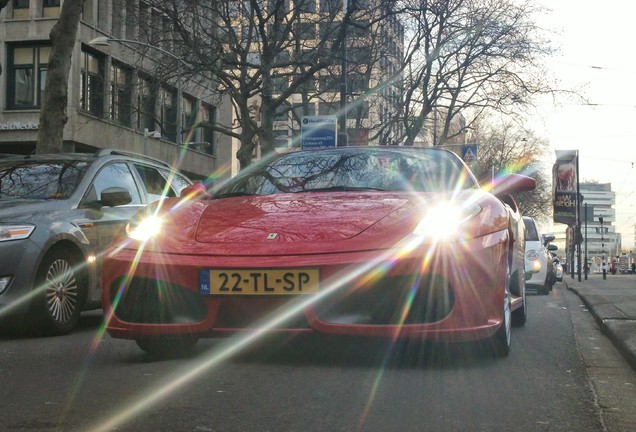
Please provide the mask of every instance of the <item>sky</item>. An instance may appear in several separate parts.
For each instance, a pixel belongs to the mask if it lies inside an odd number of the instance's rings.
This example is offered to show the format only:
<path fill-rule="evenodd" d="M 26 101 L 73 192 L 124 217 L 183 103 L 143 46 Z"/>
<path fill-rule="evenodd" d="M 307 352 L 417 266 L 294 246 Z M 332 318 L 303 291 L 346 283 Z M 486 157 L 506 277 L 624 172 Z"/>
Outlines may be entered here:
<path fill-rule="evenodd" d="M 555 103 L 552 98 L 539 101 L 533 121 L 537 126 L 536 132 L 546 138 L 554 150 L 579 150 L 579 176 L 581 180 L 596 180 L 602 183 L 611 183 L 612 190 L 616 192 L 616 231 L 622 233 L 623 249 L 631 250 L 634 246 L 634 225 L 636 221 L 636 17 L 636 3 L 629 0 L 606 0 L 599 2 L 584 0 L 541 0 L 548 10 L 539 20 L 539 24 L 552 32 L 552 42 L 559 51 L 545 63 L 549 70 L 558 80 L 558 88 L 578 90 L 588 101 L 590 105 L 560 97 Z"/>

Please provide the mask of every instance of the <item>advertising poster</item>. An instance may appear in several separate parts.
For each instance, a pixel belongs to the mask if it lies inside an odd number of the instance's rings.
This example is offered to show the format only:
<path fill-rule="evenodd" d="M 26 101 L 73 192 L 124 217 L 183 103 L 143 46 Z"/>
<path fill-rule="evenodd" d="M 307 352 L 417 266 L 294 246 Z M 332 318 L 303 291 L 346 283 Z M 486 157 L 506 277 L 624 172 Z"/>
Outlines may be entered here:
<path fill-rule="evenodd" d="M 554 222 L 563 223 L 571 226 L 575 226 L 577 222 L 577 172 L 577 161 L 578 155 L 577 151 L 557 151 L 557 160 L 553 167 L 553 192 L 554 200 L 553 205 L 554 211 L 553 218 Z"/>

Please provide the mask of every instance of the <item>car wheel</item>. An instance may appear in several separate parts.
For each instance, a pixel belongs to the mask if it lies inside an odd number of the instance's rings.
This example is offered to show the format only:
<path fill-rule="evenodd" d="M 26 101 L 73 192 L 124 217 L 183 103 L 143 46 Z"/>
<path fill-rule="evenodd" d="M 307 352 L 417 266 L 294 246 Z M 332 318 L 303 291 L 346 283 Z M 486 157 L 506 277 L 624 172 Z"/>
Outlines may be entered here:
<path fill-rule="evenodd" d="M 198 337 L 189 335 L 187 336 L 148 336 L 135 339 L 135 341 L 142 350 L 151 355 L 159 357 L 176 357 L 189 354 L 194 348 L 198 341 Z"/>
<path fill-rule="evenodd" d="M 511 341 L 511 320 L 510 293 L 506 290 L 503 303 L 503 313 L 502 322 L 498 330 L 490 339 L 490 344 L 493 354 L 498 357 L 505 357 L 510 353 Z"/>
<path fill-rule="evenodd" d="M 69 333 L 77 324 L 86 295 L 86 283 L 83 270 L 79 268 L 79 261 L 72 252 L 65 248 L 61 247 L 52 250 L 45 256 L 36 273 L 36 284 L 32 312 L 37 323 L 41 330 L 47 333 L 60 335 Z"/>

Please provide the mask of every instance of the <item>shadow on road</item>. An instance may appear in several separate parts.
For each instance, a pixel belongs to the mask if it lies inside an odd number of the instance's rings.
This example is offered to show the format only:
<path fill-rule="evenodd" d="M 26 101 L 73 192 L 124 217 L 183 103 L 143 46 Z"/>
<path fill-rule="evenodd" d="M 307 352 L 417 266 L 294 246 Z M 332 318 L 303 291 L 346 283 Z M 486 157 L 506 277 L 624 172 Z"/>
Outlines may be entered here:
<path fill-rule="evenodd" d="M 453 368 L 483 367 L 497 361 L 485 343 L 439 343 L 415 341 L 392 343 L 388 340 L 316 335 L 305 335 L 292 337 L 270 336 L 231 358 L 230 362 L 277 364 L 299 366 L 312 366 L 374 368 L 382 367 L 395 368 Z M 219 341 L 211 340 L 202 340 L 192 356 L 201 357 L 212 354 L 219 346 Z"/>
<path fill-rule="evenodd" d="M 5 340 L 29 338 L 49 337 L 30 320 L 28 316 L 19 316 L 0 319 L 0 340 Z M 81 316 L 73 333 L 90 332 L 97 330 L 103 321 L 103 314 L 101 310 L 85 311 Z"/>

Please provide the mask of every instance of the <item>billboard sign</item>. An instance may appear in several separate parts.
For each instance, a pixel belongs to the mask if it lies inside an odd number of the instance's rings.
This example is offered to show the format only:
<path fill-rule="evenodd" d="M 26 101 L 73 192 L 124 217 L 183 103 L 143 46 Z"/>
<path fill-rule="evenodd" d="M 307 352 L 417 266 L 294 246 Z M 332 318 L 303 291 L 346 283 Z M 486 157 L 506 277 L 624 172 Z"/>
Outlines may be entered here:
<path fill-rule="evenodd" d="M 303 116 L 301 122 L 301 148 L 306 149 L 329 147 L 336 147 L 337 127 L 337 116 L 329 115 L 323 116 Z"/>
<path fill-rule="evenodd" d="M 563 223 L 574 227 L 577 223 L 577 201 L 578 151 L 557 151 L 557 160 L 553 167 L 553 218 L 554 222 Z"/>

